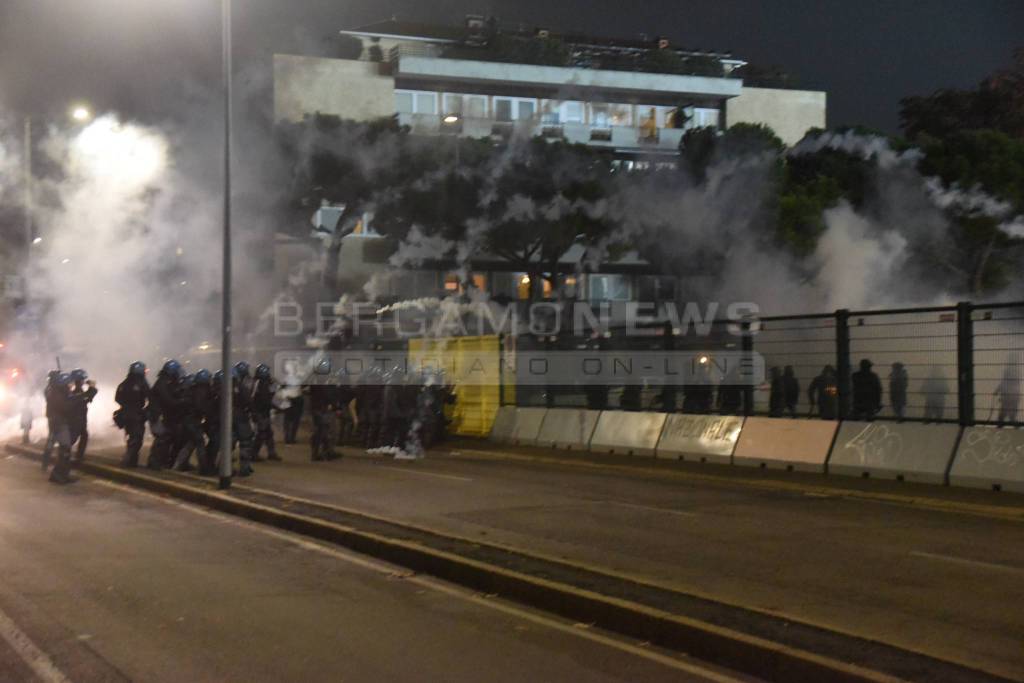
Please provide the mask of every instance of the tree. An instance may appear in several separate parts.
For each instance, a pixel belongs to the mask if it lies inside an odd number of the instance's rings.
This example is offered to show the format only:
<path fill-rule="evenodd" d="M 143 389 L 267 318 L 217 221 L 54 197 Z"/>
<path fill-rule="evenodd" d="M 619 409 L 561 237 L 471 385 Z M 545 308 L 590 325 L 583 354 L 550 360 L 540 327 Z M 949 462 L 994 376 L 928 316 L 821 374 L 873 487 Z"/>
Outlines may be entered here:
<path fill-rule="evenodd" d="M 908 139 L 923 144 L 929 139 L 944 139 L 964 130 L 995 129 L 1017 139 L 1024 137 L 1024 49 L 1016 51 L 1011 66 L 988 77 L 976 88 L 967 90 L 943 89 L 926 96 L 914 96 L 901 99 L 900 126 Z"/>
<path fill-rule="evenodd" d="M 950 201 L 947 211 L 954 223 L 953 242 L 961 257 L 955 262 L 943 262 L 943 266 L 962 281 L 967 289 L 974 295 L 1001 288 L 1009 282 L 1020 256 L 1021 239 L 1010 236 L 1000 226 L 1005 220 L 1024 212 L 1024 140 L 1013 138 L 997 130 L 961 131 L 942 140 L 932 139 L 924 148 L 924 156 L 918 166 L 923 175 L 937 178 Z M 960 193 L 966 193 L 969 197 L 959 198 Z"/>

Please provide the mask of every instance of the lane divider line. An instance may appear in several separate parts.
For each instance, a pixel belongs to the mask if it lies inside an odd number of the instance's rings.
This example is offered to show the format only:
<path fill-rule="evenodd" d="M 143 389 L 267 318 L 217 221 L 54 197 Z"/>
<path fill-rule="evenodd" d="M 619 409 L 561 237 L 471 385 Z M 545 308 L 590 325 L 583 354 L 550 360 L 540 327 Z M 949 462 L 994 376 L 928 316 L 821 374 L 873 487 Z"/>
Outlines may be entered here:
<path fill-rule="evenodd" d="M 20 630 L 12 619 L 0 609 L 0 636 L 43 683 L 70 683 L 69 679 L 60 671 L 54 663 L 24 632 Z"/>

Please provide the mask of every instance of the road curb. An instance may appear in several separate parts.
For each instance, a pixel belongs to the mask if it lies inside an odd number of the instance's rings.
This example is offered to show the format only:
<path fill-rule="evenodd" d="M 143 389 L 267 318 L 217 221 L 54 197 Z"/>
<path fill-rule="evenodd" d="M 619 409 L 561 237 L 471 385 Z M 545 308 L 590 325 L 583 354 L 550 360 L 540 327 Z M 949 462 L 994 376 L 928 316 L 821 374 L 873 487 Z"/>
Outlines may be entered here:
<path fill-rule="evenodd" d="M 764 679 L 778 681 L 888 682 L 902 680 L 891 675 L 715 625 L 557 582 L 531 576 L 411 542 L 390 538 L 328 521 L 300 515 L 232 497 L 227 494 L 170 481 L 141 472 L 88 462 L 79 466 L 83 472 L 178 499 L 333 544 L 485 593 L 498 595 L 578 622 L 585 623 Z M 39 452 L 8 444 L 7 451 L 38 460 Z"/>

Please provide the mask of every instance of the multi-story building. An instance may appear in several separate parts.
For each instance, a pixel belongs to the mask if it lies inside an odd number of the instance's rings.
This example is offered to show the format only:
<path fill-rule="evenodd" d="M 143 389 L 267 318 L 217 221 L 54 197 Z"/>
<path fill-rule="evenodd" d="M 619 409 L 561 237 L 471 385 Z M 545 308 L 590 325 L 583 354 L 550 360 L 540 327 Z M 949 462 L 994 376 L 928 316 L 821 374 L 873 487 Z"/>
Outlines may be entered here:
<path fill-rule="evenodd" d="M 498 141 L 516 134 L 544 137 L 605 148 L 628 163 L 677 154 L 681 139 L 688 128 L 711 126 L 723 129 L 739 122 L 766 123 L 789 145 L 799 140 L 809 128 L 826 126 L 826 93 L 818 91 L 748 87 L 741 76 L 747 63 L 727 53 L 682 49 L 664 38 L 645 40 L 615 40 L 554 33 L 541 28 L 532 31 L 499 29 L 494 21 L 471 15 L 462 26 L 430 26 L 392 20 L 340 32 L 362 46 L 356 59 L 340 59 L 277 54 L 274 58 L 274 103 L 277 120 L 299 120 L 315 112 L 359 121 L 396 116 L 415 133 L 489 137 Z M 608 272 L 591 276 L 583 283 L 572 282 L 579 298 L 635 299 L 650 296 L 644 289 L 666 290 L 665 285 L 654 275 L 645 278 L 643 262 L 609 264 Z M 498 263 L 493 271 L 480 275 L 491 294 L 517 298 L 524 289 L 524 273 L 502 273 Z M 365 235 L 349 237 L 342 256 L 348 274 L 358 273 Z M 450 291 L 459 287 L 454 277 L 440 269 L 432 273 L 432 288 L 421 283 L 412 289 L 421 294 Z"/>
<path fill-rule="evenodd" d="M 341 32 L 363 44 L 359 59 L 337 59 L 284 55 L 274 56 L 275 113 L 278 119 L 298 120 L 316 111 L 358 121 L 397 114 L 402 122 L 423 133 L 445 131 L 445 117 L 457 117 L 458 133 L 476 137 L 509 135 L 515 129 L 628 152 L 676 151 L 686 128 L 702 126 L 727 127 L 739 122 L 766 123 L 789 145 L 799 140 L 809 128 L 826 126 L 826 93 L 819 91 L 747 87 L 741 77 L 745 62 L 726 53 L 686 50 L 672 46 L 668 40 L 614 40 L 554 34 L 542 29 L 531 33 L 498 31 L 488 20 L 471 16 L 464 27 L 428 26 L 391 20 Z"/>

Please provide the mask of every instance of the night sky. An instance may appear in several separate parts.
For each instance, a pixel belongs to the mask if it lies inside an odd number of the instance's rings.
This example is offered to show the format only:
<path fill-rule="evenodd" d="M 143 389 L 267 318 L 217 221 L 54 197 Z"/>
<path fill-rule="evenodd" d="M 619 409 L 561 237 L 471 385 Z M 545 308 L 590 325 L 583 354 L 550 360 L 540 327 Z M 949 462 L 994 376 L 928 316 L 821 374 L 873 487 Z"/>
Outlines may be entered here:
<path fill-rule="evenodd" d="M 896 132 L 899 98 L 944 87 L 969 87 L 1009 61 L 1014 48 L 1024 47 L 1024 2 L 1017 0 L 789 0 L 780 3 L 754 0 L 644 0 L 637 2 L 602 0 L 345 0 L 234 0 L 236 53 L 240 67 L 257 79 L 274 51 L 330 55 L 336 30 L 389 18 L 393 13 L 404 19 L 445 23 L 460 22 L 467 11 L 497 15 L 502 21 L 611 36 L 666 35 L 679 46 L 732 51 L 735 56 L 763 65 L 779 65 L 796 76 L 802 86 L 829 92 L 829 125 L 857 123 Z M 0 109 L 49 117 L 61 112 L 71 100 L 82 99 L 147 121 L 174 117 L 216 85 L 219 74 L 219 2 L 215 0 L 0 0 Z"/>

